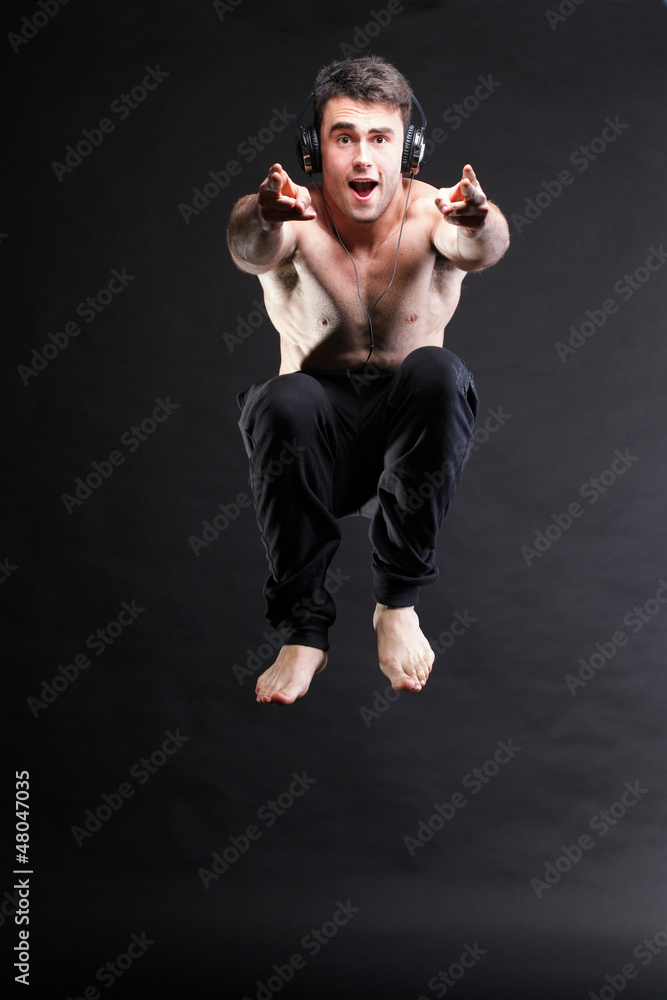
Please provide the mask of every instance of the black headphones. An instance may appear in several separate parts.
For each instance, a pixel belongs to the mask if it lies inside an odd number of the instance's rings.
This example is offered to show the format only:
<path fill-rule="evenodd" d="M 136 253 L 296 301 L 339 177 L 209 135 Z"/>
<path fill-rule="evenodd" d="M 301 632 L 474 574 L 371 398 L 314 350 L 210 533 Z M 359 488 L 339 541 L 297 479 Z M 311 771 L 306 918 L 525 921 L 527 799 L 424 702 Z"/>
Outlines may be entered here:
<path fill-rule="evenodd" d="M 309 102 L 314 96 L 313 90 L 304 103 L 297 118 L 296 152 L 299 163 L 308 176 L 322 171 L 321 152 L 318 133 L 314 125 L 303 126 L 302 119 L 304 112 Z M 410 125 L 406 131 L 401 167 L 401 173 L 415 175 L 419 170 L 425 153 L 426 137 L 426 120 L 421 106 L 412 93 L 412 100 L 421 117 L 421 126 Z M 334 77 L 341 71 L 342 66 L 319 82 L 318 87 Z"/>

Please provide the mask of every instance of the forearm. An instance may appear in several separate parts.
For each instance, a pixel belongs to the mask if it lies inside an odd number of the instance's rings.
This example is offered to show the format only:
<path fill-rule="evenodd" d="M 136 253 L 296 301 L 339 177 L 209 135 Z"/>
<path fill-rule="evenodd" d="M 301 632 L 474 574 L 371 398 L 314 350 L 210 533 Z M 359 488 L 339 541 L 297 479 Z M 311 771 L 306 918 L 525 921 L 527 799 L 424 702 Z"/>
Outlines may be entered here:
<path fill-rule="evenodd" d="M 291 223 L 270 222 L 262 221 L 258 208 L 258 198 L 255 193 L 241 198 L 233 209 L 227 233 L 227 242 L 232 258 L 241 270 L 256 274 L 270 270 L 287 254 L 291 227 Z"/>
<path fill-rule="evenodd" d="M 509 228 L 505 218 L 495 204 L 488 202 L 489 211 L 482 226 L 475 228 L 470 228 L 463 226 L 457 227 L 457 253 L 466 270 L 481 270 L 495 264 L 504 254 L 507 250 L 509 245 Z"/>

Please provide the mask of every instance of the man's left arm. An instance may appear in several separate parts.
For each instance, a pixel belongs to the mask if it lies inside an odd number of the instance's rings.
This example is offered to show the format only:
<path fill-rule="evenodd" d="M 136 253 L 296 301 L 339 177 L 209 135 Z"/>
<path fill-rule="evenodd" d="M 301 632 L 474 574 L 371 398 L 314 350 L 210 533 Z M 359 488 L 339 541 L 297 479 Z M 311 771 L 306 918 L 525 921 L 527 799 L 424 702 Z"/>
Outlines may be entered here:
<path fill-rule="evenodd" d="M 435 204 L 443 218 L 437 220 L 433 232 L 432 239 L 436 249 L 456 266 L 465 271 L 479 271 L 497 262 L 505 253 L 509 245 L 509 231 L 507 222 L 497 206 L 488 201 L 469 163 L 463 169 L 461 181 L 452 188 L 441 188 L 437 193 Z"/>

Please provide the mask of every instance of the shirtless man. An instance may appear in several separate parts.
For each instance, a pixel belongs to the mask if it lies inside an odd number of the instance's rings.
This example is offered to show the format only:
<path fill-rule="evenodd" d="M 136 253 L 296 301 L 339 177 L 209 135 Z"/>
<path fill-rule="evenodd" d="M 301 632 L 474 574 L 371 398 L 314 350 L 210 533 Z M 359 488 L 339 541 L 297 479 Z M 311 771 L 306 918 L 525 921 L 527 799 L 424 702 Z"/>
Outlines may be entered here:
<path fill-rule="evenodd" d="M 266 584 L 267 619 L 287 637 L 274 664 L 257 679 L 257 701 L 288 704 L 305 694 L 314 675 L 327 665 L 328 628 L 335 618 L 334 602 L 325 587 L 327 570 L 340 539 L 338 520 L 374 500 L 372 527 L 375 612 L 379 666 L 396 690 L 420 691 L 435 660 L 415 610 L 420 587 L 436 579 L 435 540 L 472 446 L 477 398 L 471 375 L 457 357 L 443 347 L 443 331 L 456 308 L 465 274 L 495 264 L 508 248 L 508 226 L 501 212 L 487 199 L 470 164 L 454 187 L 440 188 L 401 176 L 405 169 L 404 140 L 412 109 L 412 96 L 406 78 L 378 56 L 336 62 L 321 71 L 314 89 L 314 120 L 321 158 L 322 182 L 298 186 L 278 162 L 272 165 L 257 194 L 245 196 L 233 208 L 227 239 L 232 258 L 241 270 L 259 276 L 269 317 L 280 334 L 280 374 L 240 394 L 241 428 L 249 458 L 256 511 L 272 574 Z"/>

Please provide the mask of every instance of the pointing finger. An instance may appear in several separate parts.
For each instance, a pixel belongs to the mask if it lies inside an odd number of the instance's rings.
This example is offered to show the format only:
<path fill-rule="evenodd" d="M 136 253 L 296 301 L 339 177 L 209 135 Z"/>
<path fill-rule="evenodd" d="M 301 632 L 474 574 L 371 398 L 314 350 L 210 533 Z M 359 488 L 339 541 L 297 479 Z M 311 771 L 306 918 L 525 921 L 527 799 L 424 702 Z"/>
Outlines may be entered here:
<path fill-rule="evenodd" d="M 466 164 L 463 169 L 462 175 L 464 179 L 469 179 L 473 184 L 477 184 L 477 179 L 474 170 L 470 164 Z"/>
<path fill-rule="evenodd" d="M 268 181 L 268 186 L 274 190 L 279 190 L 282 185 L 282 169 L 280 164 L 275 164 L 270 168 L 267 179 Z"/>

